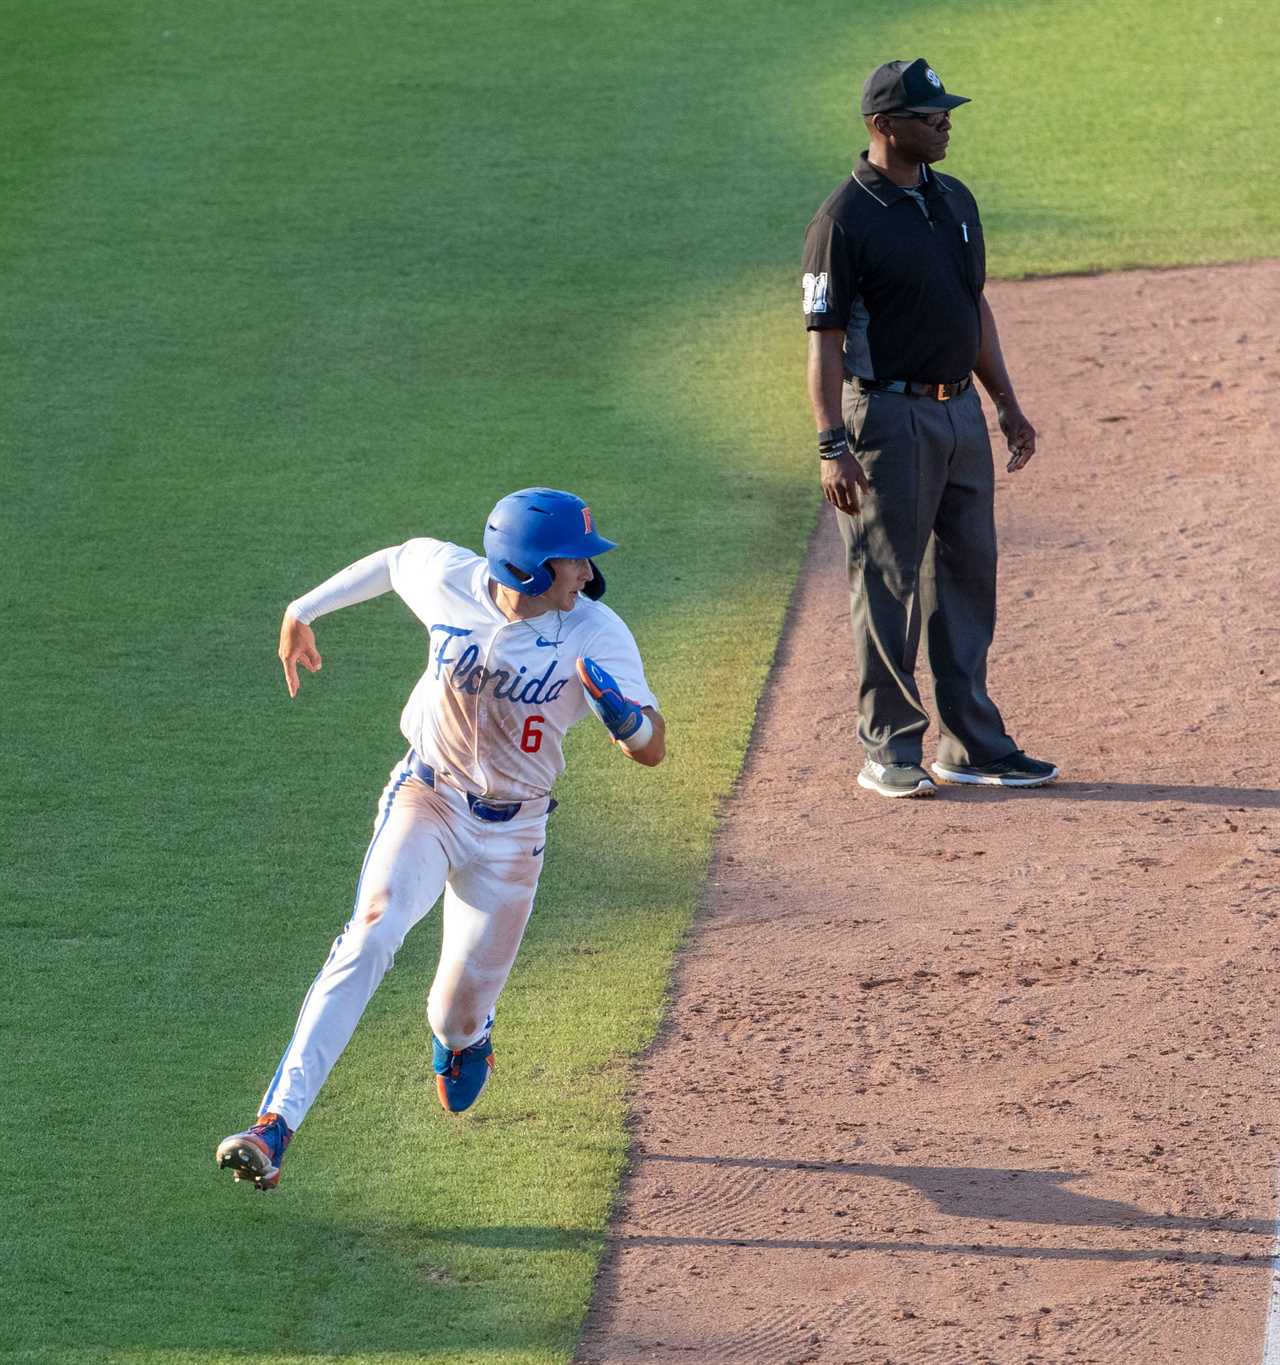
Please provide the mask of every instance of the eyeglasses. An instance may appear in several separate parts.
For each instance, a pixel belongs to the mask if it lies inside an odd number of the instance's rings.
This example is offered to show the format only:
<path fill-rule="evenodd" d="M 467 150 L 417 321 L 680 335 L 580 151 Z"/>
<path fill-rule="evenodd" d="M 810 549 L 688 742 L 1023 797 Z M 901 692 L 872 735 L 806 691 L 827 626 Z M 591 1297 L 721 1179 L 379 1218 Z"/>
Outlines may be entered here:
<path fill-rule="evenodd" d="M 923 122 L 932 129 L 941 129 L 945 123 L 949 122 L 951 110 L 944 110 L 937 113 L 928 114 L 910 111 L 897 111 L 891 112 L 886 116 L 894 119 Z"/>

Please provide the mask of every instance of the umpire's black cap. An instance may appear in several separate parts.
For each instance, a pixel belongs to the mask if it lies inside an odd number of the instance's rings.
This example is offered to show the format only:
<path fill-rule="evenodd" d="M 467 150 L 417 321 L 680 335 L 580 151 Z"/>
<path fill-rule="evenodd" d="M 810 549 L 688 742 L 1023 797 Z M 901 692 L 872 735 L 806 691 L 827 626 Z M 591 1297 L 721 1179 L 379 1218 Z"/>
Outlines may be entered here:
<path fill-rule="evenodd" d="M 913 61 L 899 60 L 883 64 L 871 72 L 864 85 L 861 100 L 861 112 L 864 116 L 897 111 L 934 111 L 954 108 L 969 101 L 967 97 L 947 93 L 940 79 L 923 57 Z"/>

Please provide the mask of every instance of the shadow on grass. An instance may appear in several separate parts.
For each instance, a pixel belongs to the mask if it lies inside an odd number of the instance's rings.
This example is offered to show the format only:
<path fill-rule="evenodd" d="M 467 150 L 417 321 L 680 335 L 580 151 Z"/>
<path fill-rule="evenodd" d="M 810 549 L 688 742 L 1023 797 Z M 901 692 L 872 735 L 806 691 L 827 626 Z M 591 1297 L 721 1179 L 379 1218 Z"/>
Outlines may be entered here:
<path fill-rule="evenodd" d="M 251 1211 L 236 1248 L 219 1250 L 217 1234 L 205 1246 L 188 1248 L 173 1239 L 174 1258 L 129 1298 L 125 1290 L 109 1309 L 87 1314 L 106 1285 L 87 1286 L 61 1310 L 35 1311 L 23 1301 L 0 1328 L 0 1358 L 75 1365 L 87 1360 L 171 1358 L 266 1362 L 353 1358 L 424 1362 L 541 1362 L 568 1358 L 580 1300 L 572 1286 L 588 1277 L 604 1242 L 601 1232 L 533 1225 L 432 1227 L 406 1219 L 393 1224 L 290 1221 L 282 1195 L 243 1201 Z M 550 1273 L 552 1287 L 530 1304 L 519 1287 Z"/>

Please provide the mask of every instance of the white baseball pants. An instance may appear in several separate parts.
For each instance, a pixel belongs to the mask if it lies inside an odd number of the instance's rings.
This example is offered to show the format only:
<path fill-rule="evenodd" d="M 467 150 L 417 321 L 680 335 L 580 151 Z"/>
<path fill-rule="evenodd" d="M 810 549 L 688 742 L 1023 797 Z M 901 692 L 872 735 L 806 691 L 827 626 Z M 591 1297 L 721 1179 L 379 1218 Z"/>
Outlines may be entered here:
<path fill-rule="evenodd" d="M 374 831 L 357 886 L 354 911 L 304 999 L 292 1037 L 258 1110 L 280 1114 L 292 1130 L 300 1126 L 410 929 L 428 913 L 443 891 L 442 953 L 426 1004 L 430 1030 L 448 1047 L 459 1050 L 480 1040 L 491 1025 L 494 1008 L 515 960 L 532 907 L 542 863 L 548 800 L 530 801 L 507 823 L 486 822 L 472 814 L 464 794 L 441 782 L 432 788 L 402 762 L 393 769 L 379 802 Z"/>

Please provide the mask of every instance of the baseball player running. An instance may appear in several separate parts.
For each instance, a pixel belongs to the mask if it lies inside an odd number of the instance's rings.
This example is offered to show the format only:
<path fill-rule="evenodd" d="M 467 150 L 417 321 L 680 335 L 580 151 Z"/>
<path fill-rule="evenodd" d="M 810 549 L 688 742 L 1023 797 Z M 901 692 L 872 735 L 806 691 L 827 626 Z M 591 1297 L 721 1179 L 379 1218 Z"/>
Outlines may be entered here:
<path fill-rule="evenodd" d="M 303 1000 L 294 1033 L 260 1103 L 257 1122 L 217 1145 L 216 1162 L 263 1191 L 277 1187 L 283 1156 L 407 934 L 443 894 L 442 952 L 427 1002 L 438 1096 L 445 1110 L 458 1114 L 475 1103 L 491 1074 L 493 1016 L 528 921 L 543 860 L 552 785 L 563 768 L 562 743 L 567 730 L 592 709 L 627 756 L 649 767 L 663 761 L 666 729 L 629 628 L 601 600 L 606 584 L 594 558 L 616 547 L 596 531 L 588 505 L 569 492 L 532 487 L 500 499 L 485 525 L 483 558 L 448 542 L 424 538 L 379 551 L 347 567 L 287 607 L 278 650 L 291 698 L 299 691 L 298 664 L 315 673 L 322 665 L 311 623 L 323 615 L 396 590 L 428 632 L 428 662 L 402 713 L 401 727 L 411 749 L 392 770 L 377 807 L 372 838 L 357 883 L 354 910 Z"/>

